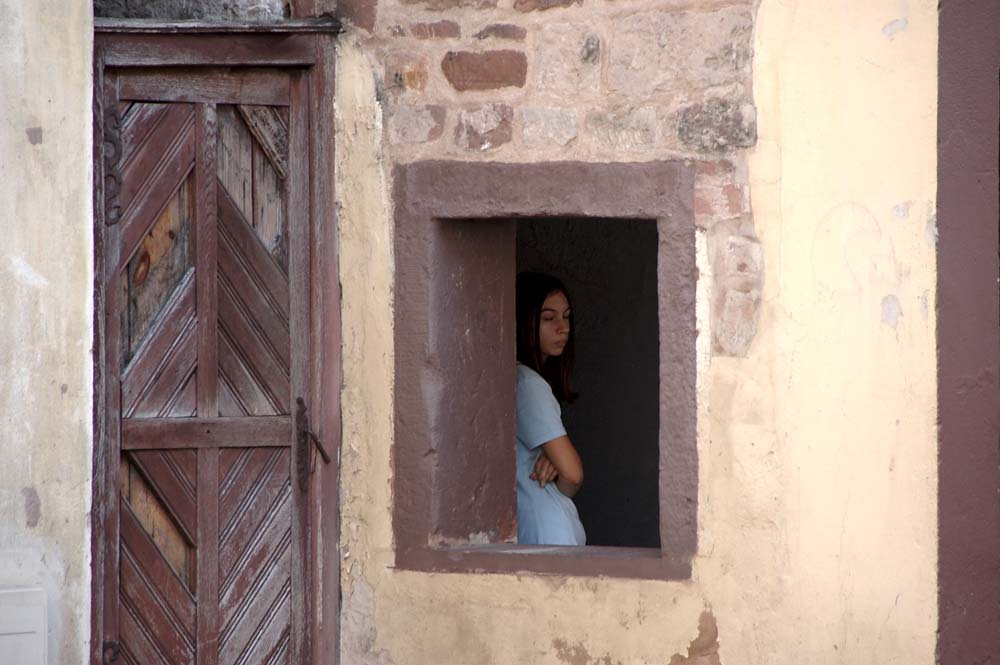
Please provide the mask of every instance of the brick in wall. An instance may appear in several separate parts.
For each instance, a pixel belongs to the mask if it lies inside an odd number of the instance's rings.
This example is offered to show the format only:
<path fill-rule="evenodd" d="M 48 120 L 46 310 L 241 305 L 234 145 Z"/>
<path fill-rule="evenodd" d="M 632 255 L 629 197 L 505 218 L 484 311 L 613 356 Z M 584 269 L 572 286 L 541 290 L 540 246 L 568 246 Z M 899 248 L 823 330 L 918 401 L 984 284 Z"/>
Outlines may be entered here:
<path fill-rule="evenodd" d="M 476 33 L 475 37 L 480 40 L 491 39 L 489 38 L 517 41 L 522 41 L 526 38 L 527 31 L 524 27 L 512 24 L 491 24 Z"/>
<path fill-rule="evenodd" d="M 545 10 L 560 7 L 566 7 L 576 4 L 582 4 L 582 0 L 515 0 L 513 7 L 516 11 L 524 13 L 528 12 Z"/>
<path fill-rule="evenodd" d="M 527 58 L 524 52 L 512 50 L 494 50 L 485 52 L 457 51 L 447 52 L 441 65 L 445 77 L 454 88 L 459 91 L 499 89 L 505 87 L 524 87 L 527 70 Z"/>

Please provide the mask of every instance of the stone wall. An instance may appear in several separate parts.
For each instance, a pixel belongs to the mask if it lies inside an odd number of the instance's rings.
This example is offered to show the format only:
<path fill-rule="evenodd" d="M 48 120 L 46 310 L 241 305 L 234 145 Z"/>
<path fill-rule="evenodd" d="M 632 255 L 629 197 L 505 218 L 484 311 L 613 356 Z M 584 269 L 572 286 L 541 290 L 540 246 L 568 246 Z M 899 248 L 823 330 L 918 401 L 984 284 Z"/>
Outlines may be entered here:
<path fill-rule="evenodd" d="M 763 266 L 750 212 L 746 154 L 756 141 L 756 121 L 751 79 L 755 3 L 747 0 L 666 0 L 658 2 L 587 2 L 567 0 L 382 0 L 362 4 L 340 3 L 339 12 L 365 29 L 367 50 L 380 75 L 379 97 L 385 112 L 389 159 L 395 162 L 434 158 L 511 161 L 585 160 L 618 162 L 669 159 L 691 160 L 697 167 L 695 210 L 699 227 L 705 232 L 714 283 L 710 305 L 714 353 L 745 356 L 756 332 Z"/>

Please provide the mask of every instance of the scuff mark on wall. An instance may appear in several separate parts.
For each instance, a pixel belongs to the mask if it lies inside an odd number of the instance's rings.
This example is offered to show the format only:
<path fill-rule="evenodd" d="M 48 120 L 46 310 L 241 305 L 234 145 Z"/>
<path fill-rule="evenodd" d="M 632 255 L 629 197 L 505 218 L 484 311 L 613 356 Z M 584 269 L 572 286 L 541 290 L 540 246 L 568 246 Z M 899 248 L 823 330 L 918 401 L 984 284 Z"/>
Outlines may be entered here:
<path fill-rule="evenodd" d="M 881 302 L 881 318 L 884 323 L 895 329 L 897 327 L 899 319 L 903 314 L 899 300 L 897 296 L 893 294 L 889 294 L 884 297 Z"/>
<path fill-rule="evenodd" d="M 26 487 L 21 490 L 24 501 L 24 508 L 26 524 L 29 528 L 33 528 L 37 526 L 41 516 L 41 508 L 40 499 L 37 490 L 33 487 Z"/>
<path fill-rule="evenodd" d="M 896 35 L 906 30 L 908 26 L 908 19 L 905 17 L 901 17 L 891 21 L 883 26 L 882 31 L 883 35 L 891 39 Z"/>
<path fill-rule="evenodd" d="M 938 238 L 937 220 L 935 214 L 931 213 L 928 217 L 925 230 L 925 236 L 929 246 L 936 247 Z"/>

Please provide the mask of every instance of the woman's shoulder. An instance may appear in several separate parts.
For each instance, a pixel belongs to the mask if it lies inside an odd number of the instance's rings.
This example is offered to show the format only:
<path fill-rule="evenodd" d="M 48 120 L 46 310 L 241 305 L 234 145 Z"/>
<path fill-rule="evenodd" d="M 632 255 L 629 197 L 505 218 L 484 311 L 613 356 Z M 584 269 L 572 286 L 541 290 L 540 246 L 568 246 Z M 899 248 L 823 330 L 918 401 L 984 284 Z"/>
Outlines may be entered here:
<path fill-rule="evenodd" d="M 517 378 L 518 382 L 527 381 L 544 380 L 544 378 L 535 370 L 519 362 L 516 363 L 517 373 Z"/>
<path fill-rule="evenodd" d="M 552 394 L 551 386 L 548 383 L 537 371 L 521 363 L 517 363 L 517 387 L 520 392 L 530 392 L 541 391 L 545 393 Z"/>

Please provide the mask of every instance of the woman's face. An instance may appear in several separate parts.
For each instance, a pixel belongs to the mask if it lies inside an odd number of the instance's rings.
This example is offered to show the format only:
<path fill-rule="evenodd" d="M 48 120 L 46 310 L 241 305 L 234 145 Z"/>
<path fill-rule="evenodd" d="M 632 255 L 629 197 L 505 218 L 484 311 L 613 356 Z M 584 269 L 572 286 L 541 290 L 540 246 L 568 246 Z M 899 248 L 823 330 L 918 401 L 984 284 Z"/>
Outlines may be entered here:
<path fill-rule="evenodd" d="M 570 326 L 570 312 L 568 298 L 561 292 L 557 291 L 550 294 L 543 303 L 540 314 L 539 333 L 539 343 L 543 362 L 550 356 L 557 356 L 561 355 L 568 341 Z"/>

